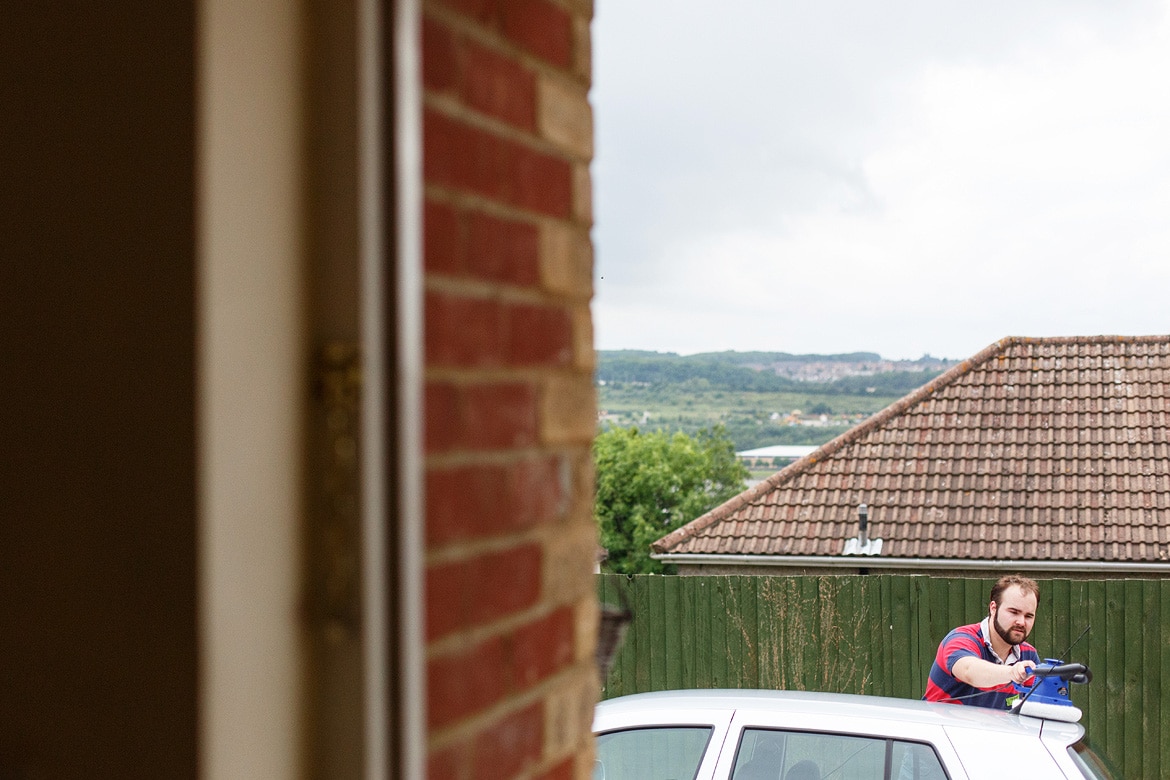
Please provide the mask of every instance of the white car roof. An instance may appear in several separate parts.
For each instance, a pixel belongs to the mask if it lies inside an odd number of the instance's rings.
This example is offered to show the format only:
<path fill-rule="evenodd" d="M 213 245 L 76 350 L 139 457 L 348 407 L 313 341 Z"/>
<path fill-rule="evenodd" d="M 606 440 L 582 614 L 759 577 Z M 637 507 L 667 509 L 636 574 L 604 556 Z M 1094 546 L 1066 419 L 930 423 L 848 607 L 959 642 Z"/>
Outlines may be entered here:
<path fill-rule="evenodd" d="M 598 703 L 596 711 L 596 721 L 603 721 L 607 714 L 631 715 L 641 711 L 659 713 L 659 723 L 664 710 L 705 710 L 803 713 L 824 715 L 845 714 L 858 717 L 871 717 L 877 720 L 971 728 L 992 731 L 1039 734 L 1042 729 L 1051 736 L 1065 735 L 1070 744 L 1084 734 L 1081 724 L 1038 719 L 980 707 L 865 695 L 816 692 L 743 689 L 698 689 L 665 691 L 627 695 Z"/>

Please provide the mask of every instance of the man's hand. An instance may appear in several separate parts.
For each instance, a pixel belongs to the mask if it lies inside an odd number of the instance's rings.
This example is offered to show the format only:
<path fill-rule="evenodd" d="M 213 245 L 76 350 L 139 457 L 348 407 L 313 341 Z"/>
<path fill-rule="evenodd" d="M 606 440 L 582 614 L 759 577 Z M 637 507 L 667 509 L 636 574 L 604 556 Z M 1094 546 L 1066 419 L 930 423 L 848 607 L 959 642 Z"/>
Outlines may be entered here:
<path fill-rule="evenodd" d="M 1006 667 L 1010 672 L 1010 682 L 1018 684 L 1023 684 L 1032 674 L 1032 670 L 1036 666 L 1035 662 L 1028 660 L 1023 660 Z"/>

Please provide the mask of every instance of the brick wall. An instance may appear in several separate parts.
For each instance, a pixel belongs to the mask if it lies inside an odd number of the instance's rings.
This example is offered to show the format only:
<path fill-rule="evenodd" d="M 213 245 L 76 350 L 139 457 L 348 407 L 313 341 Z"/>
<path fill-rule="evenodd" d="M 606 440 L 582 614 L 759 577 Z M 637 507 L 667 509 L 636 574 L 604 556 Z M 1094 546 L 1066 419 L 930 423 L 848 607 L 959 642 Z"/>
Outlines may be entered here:
<path fill-rule="evenodd" d="M 592 659 L 597 616 L 592 570 L 594 543 L 590 447 L 595 421 L 591 316 L 592 275 L 590 161 L 592 154 L 592 118 L 589 104 L 591 0 L 423 0 L 423 58 L 426 300 L 427 591 L 429 774 L 432 778 L 588 778 L 592 761 L 590 723 L 599 688 Z"/>

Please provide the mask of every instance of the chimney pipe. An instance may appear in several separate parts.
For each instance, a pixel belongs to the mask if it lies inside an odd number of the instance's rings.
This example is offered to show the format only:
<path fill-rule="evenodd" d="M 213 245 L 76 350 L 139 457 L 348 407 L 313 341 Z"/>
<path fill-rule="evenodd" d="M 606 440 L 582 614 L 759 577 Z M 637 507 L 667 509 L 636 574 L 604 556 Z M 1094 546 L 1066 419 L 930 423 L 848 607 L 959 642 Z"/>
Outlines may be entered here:
<path fill-rule="evenodd" d="M 867 531 L 868 519 L 868 509 L 866 503 L 861 503 L 858 508 L 859 516 L 859 531 L 858 538 L 859 546 L 862 550 L 868 545 L 868 535 Z"/>

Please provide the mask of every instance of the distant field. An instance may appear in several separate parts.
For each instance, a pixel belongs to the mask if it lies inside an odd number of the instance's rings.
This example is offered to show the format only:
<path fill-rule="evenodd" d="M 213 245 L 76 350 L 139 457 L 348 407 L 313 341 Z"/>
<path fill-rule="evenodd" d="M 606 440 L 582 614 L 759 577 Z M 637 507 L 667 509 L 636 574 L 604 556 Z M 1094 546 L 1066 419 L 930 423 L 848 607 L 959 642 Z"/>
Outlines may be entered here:
<path fill-rule="evenodd" d="M 736 451 L 778 444 L 823 444 L 902 397 L 898 395 L 825 395 L 810 393 L 734 391 L 660 386 L 607 385 L 599 387 L 599 409 L 605 414 L 602 423 L 626 427 L 635 425 L 648 430 L 680 430 L 690 433 L 722 424 L 734 440 Z M 802 412 L 800 420 L 819 424 L 789 424 L 795 410 Z"/>
<path fill-rule="evenodd" d="M 689 434 L 719 425 L 726 429 L 738 451 L 773 445 L 819 445 L 829 441 L 938 375 L 954 363 L 925 356 L 917 361 L 892 362 L 870 352 L 835 355 L 792 355 L 787 353 L 729 352 L 684 356 L 667 353 L 628 351 L 601 352 L 595 376 L 599 390 L 600 426 L 640 427 L 649 430 L 680 430 Z"/>

